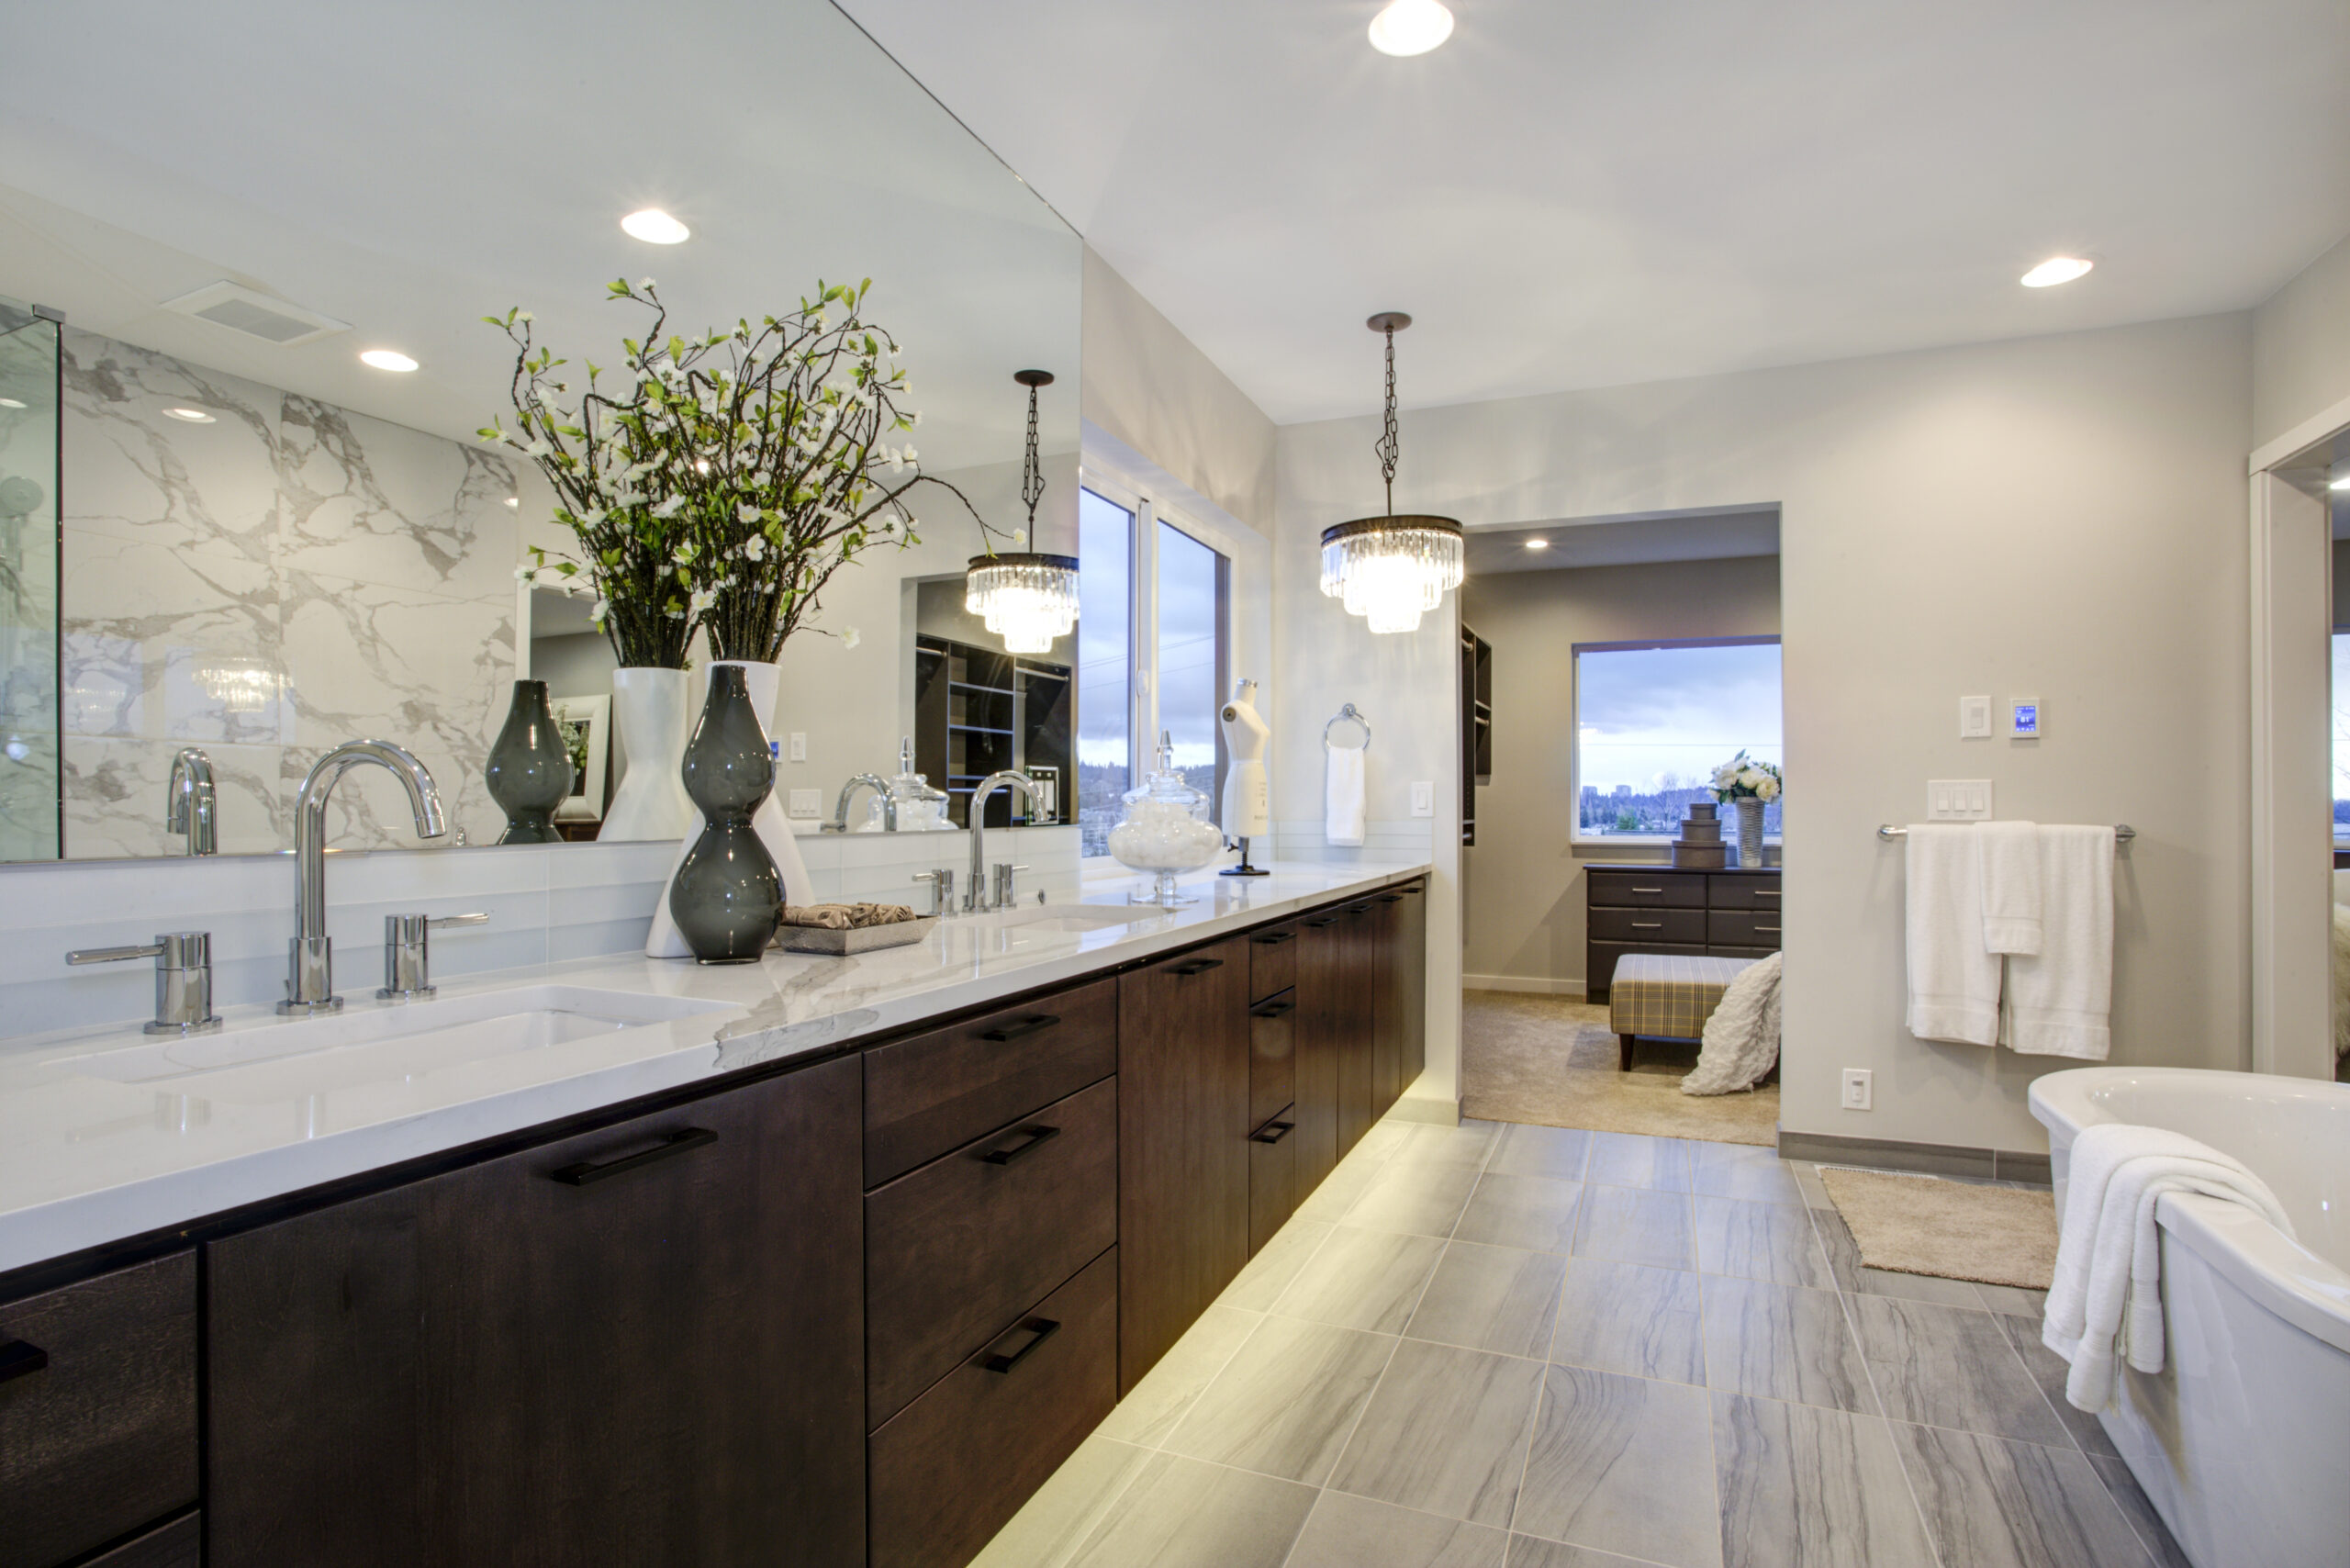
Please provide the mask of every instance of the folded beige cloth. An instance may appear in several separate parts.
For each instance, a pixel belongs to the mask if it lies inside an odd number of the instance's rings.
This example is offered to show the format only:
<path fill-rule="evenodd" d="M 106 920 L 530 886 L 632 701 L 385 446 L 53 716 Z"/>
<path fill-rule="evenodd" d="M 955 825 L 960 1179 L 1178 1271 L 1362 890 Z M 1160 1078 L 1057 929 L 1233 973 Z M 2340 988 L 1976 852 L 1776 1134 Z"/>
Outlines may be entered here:
<path fill-rule="evenodd" d="M 910 922 L 917 917 L 909 906 L 867 903 L 845 904 L 831 903 L 807 906 L 785 906 L 780 913 L 782 924 L 844 930 Z"/>

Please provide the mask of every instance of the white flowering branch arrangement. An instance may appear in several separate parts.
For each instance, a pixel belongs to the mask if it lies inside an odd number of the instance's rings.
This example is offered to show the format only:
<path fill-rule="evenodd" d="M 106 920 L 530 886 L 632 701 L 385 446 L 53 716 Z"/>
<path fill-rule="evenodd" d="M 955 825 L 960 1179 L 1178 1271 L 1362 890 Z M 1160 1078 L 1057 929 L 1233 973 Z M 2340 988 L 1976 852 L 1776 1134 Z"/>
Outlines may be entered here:
<path fill-rule="evenodd" d="M 666 334 L 666 311 L 651 279 L 612 282 L 609 294 L 653 312 L 645 337 L 623 340 L 622 397 L 606 394 L 603 371 L 590 362 L 578 400 L 555 375 L 567 362 L 532 343 L 530 312 L 485 319 L 506 330 L 519 349 L 512 391 L 519 433 L 486 427 L 483 440 L 510 445 L 540 465 L 563 500 L 555 515 L 579 540 L 582 557 L 541 567 L 567 580 L 585 574 L 598 595 L 596 616 L 626 665 L 639 627 L 656 620 L 674 636 L 677 667 L 692 630 L 704 630 L 715 658 L 772 662 L 817 609 L 824 584 L 869 547 L 918 543 L 917 521 L 904 498 L 918 484 L 938 484 L 963 499 L 958 488 L 921 474 L 912 444 L 891 444 L 916 427 L 900 342 L 860 316 L 870 279 L 854 286 L 822 285 L 792 313 L 690 338 Z"/>
<path fill-rule="evenodd" d="M 1751 760 L 1743 748 L 1732 760 L 1717 767 L 1712 775 L 1712 791 L 1718 802 L 1727 802 L 1740 799 L 1758 799 L 1767 803 L 1779 798 L 1783 789 L 1783 776 L 1780 768 L 1772 763 Z"/>

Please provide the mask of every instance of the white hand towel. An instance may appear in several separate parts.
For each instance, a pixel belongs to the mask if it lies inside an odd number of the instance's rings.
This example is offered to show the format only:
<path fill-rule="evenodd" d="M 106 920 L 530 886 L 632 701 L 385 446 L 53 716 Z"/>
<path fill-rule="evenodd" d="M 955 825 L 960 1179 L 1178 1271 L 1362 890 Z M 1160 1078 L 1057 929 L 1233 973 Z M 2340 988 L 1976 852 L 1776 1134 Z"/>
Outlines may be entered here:
<path fill-rule="evenodd" d="M 2109 1122 L 2085 1128 L 2073 1144 L 2057 1260 L 2043 1315 L 2042 1341 L 2072 1364 L 2065 1387 L 2068 1403 L 2094 1414 L 2111 1402 L 2118 1350 L 2141 1372 L 2159 1372 L 2165 1359 L 2156 1205 L 2166 1193 L 2193 1193 L 2244 1204 L 2291 1238 L 2294 1229 L 2272 1191 L 2241 1162 L 2187 1136 L 2168 1129 Z"/>
<path fill-rule="evenodd" d="M 1984 945 L 1990 953 L 2036 955 L 2042 950 L 2042 859 L 2039 829 L 2030 822 L 1982 822 L 1972 829 L 1981 839 L 1981 862 Z"/>
<path fill-rule="evenodd" d="M 2007 980 L 2008 1013 L 2000 1037 L 2019 1053 L 2103 1060 L 2109 1052 L 2113 925 L 2114 831 L 2104 825 L 2041 825 L 2037 834 L 2041 864 L 2042 939 L 2037 955 L 2009 957 Z"/>
<path fill-rule="evenodd" d="M 1908 990 L 1908 1027 L 1919 1037 L 1990 1046 L 1998 1039 L 2000 958 L 1984 947 L 1979 839 L 1970 824 L 1931 823 L 1909 825 L 1907 836 L 1907 939 Z"/>
<path fill-rule="evenodd" d="M 1366 792 L 1365 748 L 1326 746 L 1326 839 L 1333 846 L 1360 846 L 1365 842 Z"/>

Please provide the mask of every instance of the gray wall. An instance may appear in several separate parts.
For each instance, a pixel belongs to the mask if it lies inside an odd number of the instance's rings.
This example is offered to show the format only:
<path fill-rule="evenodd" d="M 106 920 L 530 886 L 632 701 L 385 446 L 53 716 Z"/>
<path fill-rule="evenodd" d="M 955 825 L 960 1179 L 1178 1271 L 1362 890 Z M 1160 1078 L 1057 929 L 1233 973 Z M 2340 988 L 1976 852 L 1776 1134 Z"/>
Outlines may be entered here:
<path fill-rule="evenodd" d="M 2252 445 L 2258 446 L 2350 398 L 2350 239 L 2346 239 L 2313 262 L 2254 312 Z"/>
<path fill-rule="evenodd" d="M 1573 644 L 1595 642 L 1774 635 L 1781 631 L 1777 556 L 1618 566 L 1497 573 L 1472 578 L 1461 592 L 1461 618 L 1493 646 L 1494 726 L 1492 783 L 1478 790 L 1478 846 L 1463 850 L 1463 985 L 1582 994 L 1584 980 L 1584 871 L 1591 863 L 1660 862 L 1670 857 L 1660 846 L 1575 846 Z"/>

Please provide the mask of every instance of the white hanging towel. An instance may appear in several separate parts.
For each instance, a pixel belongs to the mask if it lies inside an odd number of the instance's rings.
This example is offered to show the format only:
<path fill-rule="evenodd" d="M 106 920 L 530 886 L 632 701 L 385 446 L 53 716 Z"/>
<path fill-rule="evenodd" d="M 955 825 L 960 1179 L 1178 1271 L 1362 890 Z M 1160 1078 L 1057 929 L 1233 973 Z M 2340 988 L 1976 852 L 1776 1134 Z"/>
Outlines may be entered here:
<path fill-rule="evenodd" d="M 1906 836 L 1906 913 L 1908 991 L 1908 1027 L 1918 1037 L 1992 1046 L 1998 1037 L 2000 958 L 1985 948 L 1979 838 L 1970 824 L 1911 823 Z"/>
<path fill-rule="evenodd" d="M 1366 748 L 1326 746 L 1326 839 L 1332 846 L 1361 846 L 1365 841 L 1366 798 Z"/>
<path fill-rule="evenodd" d="M 2116 834 L 2109 825 L 2042 825 L 2037 829 L 2042 933 L 2036 955 L 2013 954 L 2008 959 L 2006 1015 L 2000 1039 L 2019 1053 L 2103 1061 L 2109 1053 L 2113 925 L 2112 890 Z"/>
<path fill-rule="evenodd" d="M 2068 1402 L 2087 1412 L 2101 1411 L 2111 1402 L 2118 1352 L 2141 1372 L 2160 1372 L 2165 1355 L 2156 1205 L 2165 1193 L 2190 1193 L 2244 1204 L 2291 1238 L 2294 1229 L 2270 1188 L 2236 1159 L 2170 1129 L 2109 1122 L 2086 1127 L 2073 1144 L 2057 1260 L 2044 1310 L 2042 1342 L 2071 1363 L 2065 1392 Z"/>
<path fill-rule="evenodd" d="M 1990 953 L 2034 955 L 2042 951 L 2042 857 L 2039 828 L 2031 822 L 1982 822 L 1971 830 L 1980 838 L 1984 946 Z"/>

